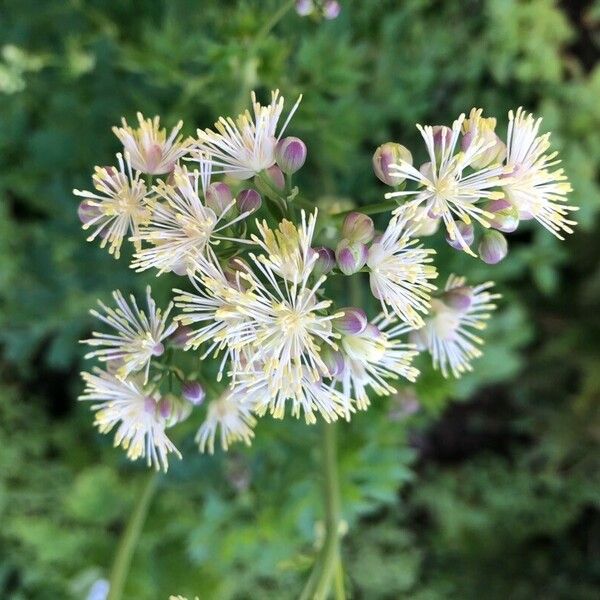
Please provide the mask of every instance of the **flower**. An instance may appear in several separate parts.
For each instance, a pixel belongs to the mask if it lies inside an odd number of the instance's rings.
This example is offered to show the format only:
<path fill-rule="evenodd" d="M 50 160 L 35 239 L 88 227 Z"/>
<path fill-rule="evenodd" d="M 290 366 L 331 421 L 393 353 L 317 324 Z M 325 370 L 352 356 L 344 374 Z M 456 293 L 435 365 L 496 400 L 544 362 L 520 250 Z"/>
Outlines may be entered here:
<path fill-rule="evenodd" d="M 167 325 L 169 314 L 173 306 L 171 302 L 164 313 L 158 308 L 151 296 L 151 288 L 146 286 L 147 313 L 139 309 L 134 297 L 130 296 L 131 307 L 127 302 L 120 291 L 114 291 L 113 296 L 118 308 L 113 309 L 98 301 L 105 314 L 92 310 L 91 314 L 116 330 L 116 335 L 94 332 L 91 339 L 82 340 L 82 343 L 95 347 L 103 347 L 86 354 L 86 358 L 96 357 L 102 361 L 113 361 L 118 364 L 117 375 L 122 379 L 134 372 L 144 370 L 144 383 L 148 381 L 149 368 L 152 357 L 159 356 L 164 352 L 163 340 L 173 333 L 178 326 L 174 321 Z"/>
<path fill-rule="evenodd" d="M 214 454 L 214 446 L 217 430 L 220 429 L 220 442 L 223 450 L 228 450 L 229 445 L 234 442 L 242 441 L 249 446 L 254 435 L 253 428 L 257 422 L 251 413 L 251 407 L 240 400 L 232 390 L 228 390 L 217 400 L 211 402 L 208 408 L 206 419 L 198 430 L 195 440 L 199 445 L 200 452 Z"/>
<path fill-rule="evenodd" d="M 561 232 L 571 233 L 576 222 L 567 218 L 570 212 L 578 210 L 577 207 L 565 204 L 567 194 L 573 190 L 562 169 L 551 169 L 559 163 L 556 152 L 546 153 L 550 147 L 550 134 L 537 135 L 542 119 L 536 119 L 519 107 L 516 112 L 510 111 L 507 144 L 507 164 L 509 171 L 506 181 L 502 185 L 508 199 L 519 211 L 520 219 L 535 219 L 559 239 L 563 239 Z"/>
<path fill-rule="evenodd" d="M 434 266 L 429 264 L 433 260 L 430 255 L 435 254 L 434 250 L 423 248 L 418 239 L 410 239 L 413 231 L 406 227 L 406 220 L 412 216 L 408 213 L 402 217 L 398 215 L 393 216 L 381 238 L 370 246 L 368 254 L 367 265 L 370 271 L 370 285 L 373 295 L 381 301 L 384 312 L 388 314 L 388 307 L 401 319 L 415 326 L 421 326 L 424 320 L 418 313 L 427 313 L 431 291 L 437 288 L 427 280 L 437 278 L 437 272 Z"/>
<path fill-rule="evenodd" d="M 339 379 L 341 383 L 344 396 L 355 399 L 357 408 L 364 411 L 370 403 L 366 388 L 370 388 L 378 395 L 388 395 L 396 392 L 396 388 L 386 380 L 390 379 L 395 380 L 402 376 L 413 383 L 420 372 L 410 364 L 417 353 L 415 346 L 400 342 L 400 335 L 406 331 L 398 332 L 395 326 L 386 331 L 391 321 L 386 318 L 384 313 L 382 313 L 359 334 L 343 336 L 340 345 L 345 361 L 345 366 Z"/>
<path fill-rule="evenodd" d="M 463 113 L 454 123 L 450 131 L 435 129 L 430 126 L 417 126 L 425 142 L 429 154 L 430 162 L 422 166 L 420 171 L 404 160 L 389 167 L 389 173 L 394 177 L 403 178 L 417 182 L 423 188 L 418 190 L 389 192 L 384 197 L 389 198 L 415 196 L 410 202 L 400 206 L 395 210 L 396 214 L 404 213 L 414 207 L 423 205 L 426 213 L 432 218 L 442 217 L 450 238 L 458 241 L 465 252 L 475 256 L 467 243 L 463 241 L 461 234 L 455 223 L 454 216 L 468 224 L 474 219 L 485 227 L 489 226 L 487 219 L 491 216 L 476 204 L 482 201 L 498 199 L 504 196 L 503 192 L 491 190 L 500 185 L 501 177 L 506 172 L 506 168 L 498 163 L 494 163 L 466 175 L 465 170 L 483 157 L 496 142 L 487 136 L 474 135 L 467 148 L 454 154 L 465 117 Z"/>
<path fill-rule="evenodd" d="M 166 203 L 156 203 L 151 219 L 141 227 L 134 240 L 152 245 L 138 250 L 135 254 L 131 266 L 139 272 L 152 268 L 158 269 L 158 275 L 171 270 L 182 276 L 189 267 L 194 265 L 194 258 L 210 253 L 210 246 L 226 240 L 244 244 L 244 240 L 229 238 L 218 234 L 248 214 L 245 213 L 232 220 L 227 221 L 226 216 L 235 205 L 234 199 L 219 216 L 199 198 L 199 181 L 204 194 L 210 181 L 210 162 L 200 161 L 201 171 L 191 173 L 184 167 L 176 166 L 173 175 L 173 186 L 162 181 L 154 188 L 156 192 Z"/>
<path fill-rule="evenodd" d="M 284 98 L 279 96 L 279 89 L 271 93 L 271 103 L 263 107 L 256 99 L 255 93 L 252 92 L 253 115 L 247 110 L 235 119 L 221 117 L 215 124 L 216 131 L 209 129 L 197 131 L 198 138 L 197 149 L 200 155 L 209 155 L 216 169 L 214 173 L 227 173 L 240 180 L 247 179 L 272 166 L 275 162 L 275 149 L 278 142 L 301 101 L 302 96 L 299 97 L 278 134 L 276 133 L 278 122 L 283 110 Z"/>
<path fill-rule="evenodd" d="M 127 451 L 128 458 L 132 460 L 145 457 L 149 466 L 153 465 L 157 470 L 162 466 L 165 472 L 168 468 L 168 454 L 173 453 L 181 459 L 181 455 L 165 433 L 166 422 L 159 409 L 157 400 L 152 396 L 147 394 L 141 386 L 133 379 L 123 380 L 108 372 L 95 368 L 93 373 L 81 373 L 87 386 L 78 400 L 95 402 L 91 408 L 96 412 L 95 423 L 101 433 L 106 434 L 118 425 L 115 435 L 115 446 L 120 445 Z"/>
<path fill-rule="evenodd" d="M 500 294 L 494 294 L 489 291 L 494 285 L 492 281 L 473 287 L 466 286 L 466 278 L 452 275 L 448 279 L 443 296 L 433 300 L 431 313 L 426 319 L 424 326 L 411 332 L 411 339 L 418 344 L 419 349 L 425 349 L 432 355 L 434 368 L 440 370 L 445 378 L 450 373 L 457 378 L 466 372 L 472 370 L 471 360 L 483 355 L 479 347 L 484 341 L 471 330 L 482 330 L 486 328 L 490 313 L 496 306 L 493 301 L 500 298 Z M 399 327 L 398 334 L 408 329 Z"/>
<path fill-rule="evenodd" d="M 177 136 L 183 125 L 182 121 L 178 122 L 167 139 L 166 129 L 160 129 L 160 117 L 156 116 L 152 119 L 145 119 L 139 111 L 137 115 L 139 126 L 136 130 L 129 126 L 123 117 L 122 122 L 122 127 L 113 127 L 112 131 L 121 142 L 125 150 L 131 157 L 131 162 L 134 168 L 144 173 L 155 175 L 165 174 L 172 171 L 178 160 L 188 153 L 193 141 L 191 137 L 184 140 L 182 135 Z"/>
<path fill-rule="evenodd" d="M 94 227 L 94 231 L 86 240 L 91 241 L 99 236 L 102 240 L 100 244 L 102 248 L 109 244 L 109 253 L 119 259 L 121 246 L 125 236 L 130 232 L 135 236 L 141 224 L 147 223 L 151 215 L 146 186 L 140 178 L 140 172 L 133 174 L 128 154 L 124 160 L 121 154 L 117 154 L 118 170 L 113 167 L 96 167 L 93 177 L 94 188 L 101 194 L 87 191 L 73 190 L 74 195 L 87 199 L 82 202 L 86 213 L 83 225 L 84 230 Z M 139 242 L 135 242 L 136 248 L 140 248 Z"/>
<path fill-rule="evenodd" d="M 466 151 L 469 145 L 478 137 L 486 143 L 487 149 L 472 160 L 471 166 L 476 169 L 480 169 L 484 168 L 492 163 L 497 164 L 505 159 L 506 155 L 506 146 L 495 133 L 496 119 L 491 117 L 485 118 L 482 116 L 483 110 L 474 108 L 470 111 L 469 118 L 464 120 L 462 126 L 463 136 L 461 142 L 462 150 Z"/>

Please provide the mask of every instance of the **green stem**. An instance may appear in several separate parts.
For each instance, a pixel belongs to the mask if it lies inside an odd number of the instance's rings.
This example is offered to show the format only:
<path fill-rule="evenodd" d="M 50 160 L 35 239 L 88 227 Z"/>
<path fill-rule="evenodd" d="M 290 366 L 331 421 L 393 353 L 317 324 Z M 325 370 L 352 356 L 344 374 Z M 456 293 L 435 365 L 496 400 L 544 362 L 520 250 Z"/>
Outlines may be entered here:
<path fill-rule="evenodd" d="M 340 220 L 348 214 L 352 212 L 359 212 L 363 214 L 370 215 L 377 214 L 390 211 L 397 207 L 398 203 L 394 200 L 390 200 L 384 202 L 370 205 L 366 206 L 362 206 L 354 209 L 344 211 L 331 215 L 332 218 Z"/>
<path fill-rule="evenodd" d="M 253 47 L 255 46 L 266 36 L 294 5 L 296 0 L 289 0 L 281 5 L 277 11 L 275 11 L 269 20 L 264 23 L 263 27 L 259 31 L 254 39 Z"/>
<path fill-rule="evenodd" d="M 322 442 L 324 486 L 325 520 L 325 539 L 318 558 L 310 577 L 301 595 L 299 600 L 325 600 L 329 594 L 336 569 L 340 571 L 340 575 L 336 576 L 336 599 L 341 600 L 345 598 L 343 587 L 343 576 L 341 572 L 341 560 L 339 542 L 339 528 L 341 507 L 338 477 L 336 450 L 336 432 L 334 424 L 324 424 L 322 432 Z M 341 577 L 341 586 L 337 581 Z"/>
<path fill-rule="evenodd" d="M 124 586 L 129 570 L 132 558 L 146 518 L 150 504 L 157 486 L 158 474 L 153 473 L 148 479 L 119 543 L 111 571 L 109 594 L 107 600 L 121 600 Z"/>

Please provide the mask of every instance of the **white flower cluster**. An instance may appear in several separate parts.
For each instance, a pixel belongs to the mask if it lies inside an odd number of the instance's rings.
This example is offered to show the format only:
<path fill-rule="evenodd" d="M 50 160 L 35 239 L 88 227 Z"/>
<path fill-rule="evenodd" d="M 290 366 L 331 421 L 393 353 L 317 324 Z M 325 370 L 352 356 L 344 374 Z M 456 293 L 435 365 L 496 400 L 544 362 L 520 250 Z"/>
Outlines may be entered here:
<path fill-rule="evenodd" d="M 180 455 L 166 432 L 210 397 L 196 439 L 201 451 L 213 452 L 217 439 L 223 449 L 235 442 L 250 444 L 258 417 L 302 417 L 307 422 L 349 420 L 354 412 L 367 409 L 373 397 L 394 394 L 399 380 L 414 382 L 420 373 L 412 362 L 421 350 L 430 353 L 434 369 L 456 377 L 471 369 L 471 361 L 481 354 L 482 339 L 474 333 L 484 329 L 498 295 L 491 292 L 492 282 L 470 287 L 464 277 L 450 276 L 444 290 L 436 294 L 434 251 L 423 247 L 416 236 L 433 232 L 437 221 L 444 221 L 451 244 L 471 253 L 472 221 L 506 232 L 508 221 L 534 217 L 556 234 L 571 228 L 564 196 L 569 189 L 561 170 L 549 170 L 557 162 L 554 154 L 547 154 L 548 135 L 537 137 L 540 122 L 520 111 L 510 117 L 508 147 L 494 133 L 495 122 L 474 109 L 467 120 L 462 115 L 451 127 L 420 127 L 431 159 L 417 170 L 412 165 L 412 154 L 398 144 L 383 144 L 373 157 L 376 176 L 396 189 L 387 195 L 394 210 L 383 231 L 377 232 L 370 216 L 356 212 L 338 216 L 319 213 L 292 185 L 292 176 L 303 166 L 307 151 L 302 139 L 282 136 L 299 104 L 298 100 L 280 127 L 285 101 L 276 90 L 265 107 L 252 95 L 253 110 L 235 118 L 220 118 L 213 129 L 198 130 L 196 138 L 182 138 L 180 122 L 168 136 L 158 121 L 138 115 L 139 128 L 124 125 L 113 130 L 123 145 L 117 167 L 97 167 L 93 179 L 95 192 L 73 192 L 83 198 L 78 211 L 84 228 L 117 258 L 126 237 L 133 245 L 131 265 L 136 271 L 154 270 L 157 276 L 169 273 L 182 278 L 166 311 L 158 309 L 147 287 L 146 310 L 114 291 L 115 308 L 99 302 L 102 312 L 91 313 L 113 331 L 95 333 L 83 342 L 93 348 L 87 355 L 106 365 L 83 374 L 86 387 L 80 399 L 92 401 L 98 428 L 104 433 L 116 428 L 115 443 L 124 447 L 130 459 L 144 458 L 153 466 L 167 468 L 169 453 Z M 372 294 L 383 311 L 370 319 L 363 308 L 338 306 L 332 278 L 368 277 Z M 320 245 L 333 225 L 340 228 L 336 249 Z M 198 353 L 193 371 L 181 356 L 185 351 Z M 404 190 L 405 179 L 418 183 L 417 190 Z"/>

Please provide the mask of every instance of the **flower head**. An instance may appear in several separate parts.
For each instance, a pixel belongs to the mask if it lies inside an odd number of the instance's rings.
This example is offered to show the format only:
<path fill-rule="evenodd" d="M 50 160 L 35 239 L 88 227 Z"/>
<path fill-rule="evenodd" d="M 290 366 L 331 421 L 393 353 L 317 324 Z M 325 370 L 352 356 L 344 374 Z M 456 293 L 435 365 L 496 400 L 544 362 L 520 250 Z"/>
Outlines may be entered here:
<path fill-rule="evenodd" d="M 416 206 L 423 207 L 431 218 L 441 217 L 452 240 L 457 240 L 465 252 L 475 255 L 463 240 L 455 222 L 455 217 L 467 224 L 474 220 L 487 227 L 489 214 L 477 204 L 483 201 L 502 198 L 504 193 L 491 189 L 500 186 L 500 178 L 506 171 L 505 167 L 495 162 L 483 168 L 467 174 L 466 169 L 475 166 L 496 142 L 491 139 L 472 130 L 472 139 L 464 151 L 455 152 L 465 117 L 463 113 L 453 124 L 452 129 L 417 126 L 426 144 L 430 162 L 423 165 L 420 171 L 404 160 L 389 167 L 389 173 L 400 180 L 404 178 L 418 183 L 422 189 L 407 191 L 397 191 L 386 194 L 386 198 L 406 197 L 415 196 L 411 201 L 398 207 L 395 212 L 400 214 Z"/>
<path fill-rule="evenodd" d="M 122 122 L 122 127 L 113 127 L 113 132 L 122 143 L 126 152 L 131 156 L 131 161 L 134 168 L 144 173 L 155 175 L 165 174 L 172 171 L 178 160 L 188 153 L 192 144 L 192 137 L 183 140 L 183 136 L 178 135 L 183 125 L 182 121 L 178 122 L 167 138 L 166 128 L 160 129 L 160 119 L 157 115 L 152 119 L 146 119 L 138 111 L 137 116 L 139 127 L 135 129 L 129 126 L 123 117 Z"/>
<path fill-rule="evenodd" d="M 112 167 L 96 167 L 93 177 L 93 184 L 98 193 L 88 191 L 72 190 L 75 195 L 84 198 L 85 215 L 83 219 L 83 230 L 94 228 L 93 232 L 87 239 L 92 242 L 97 236 L 101 238 L 101 247 L 109 246 L 109 253 L 119 259 L 121 246 L 125 236 L 129 233 L 136 235 L 141 224 L 147 223 L 151 215 L 151 211 L 144 182 L 140 178 L 140 172 L 133 174 L 128 154 L 123 160 L 122 154 L 117 154 L 118 168 Z M 135 242 L 137 248 L 141 247 L 139 242 Z"/>
<path fill-rule="evenodd" d="M 248 110 L 235 119 L 221 117 L 215 124 L 215 129 L 197 130 L 198 139 L 197 148 L 201 155 L 209 155 L 215 167 L 215 173 L 227 173 L 240 180 L 247 179 L 272 166 L 275 162 L 275 152 L 277 144 L 299 104 L 301 95 L 291 110 L 284 124 L 277 134 L 277 125 L 284 108 L 284 99 L 277 90 L 271 93 L 271 103 L 263 107 L 256 99 L 254 92 L 252 92 L 253 115 Z"/>
<path fill-rule="evenodd" d="M 557 158 L 557 152 L 547 152 L 550 147 L 550 133 L 538 135 L 542 118 L 535 120 L 533 116 L 519 108 L 515 113 L 510 110 L 507 146 L 507 166 L 509 170 L 506 182 L 502 184 L 508 200 L 518 209 L 520 219 L 535 219 L 559 239 L 563 239 L 562 232 L 571 233 L 576 222 L 567 218 L 569 213 L 577 210 L 577 207 L 565 204 L 567 195 L 572 189 L 562 168 L 552 169 L 561 162 Z"/>
<path fill-rule="evenodd" d="M 161 467 L 166 471 L 168 467 L 168 454 L 173 453 L 181 459 L 180 453 L 165 433 L 166 421 L 162 415 L 156 398 L 146 393 L 134 379 L 123 380 L 108 372 L 95 368 L 93 373 L 81 373 L 87 387 L 78 399 L 95 402 L 91 408 L 96 412 L 95 423 L 101 433 L 106 434 L 118 425 L 115 435 L 115 446 L 120 445 L 127 451 L 127 456 L 132 460 L 146 458 L 148 466 L 153 465 L 157 470 Z"/>
<path fill-rule="evenodd" d="M 174 322 L 168 323 L 168 317 L 173 305 L 169 305 L 164 313 L 158 308 L 151 296 L 151 289 L 149 285 L 146 289 L 147 313 L 139 309 L 134 297 L 130 296 L 130 305 L 119 290 L 112 293 L 117 308 L 111 308 L 98 301 L 105 314 L 92 310 L 91 314 L 113 328 L 116 333 L 109 334 L 93 332 L 93 337 L 81 342 L 100 349 L 87 353 L 86 358 L 96 357 L 102 361 L 111 361 L 118 365 L 116 373 L 122 380 L 131 373 L 144 370 L 144 383 L 148 378 L 149 368 L 152 357 L 159 356 L 164 352 L 163 340 L 173 333 L 178 325 Z"/>
<path fill-rule="evenodd" d="M 367 262 L 370 273 L 370 284 L 373 295 L 381 301 L 384 312 L 388 313 L 388 307 L 401 319 L 415 326 L 423 324 L 423 319 L 419 313 L 427 313 L 431 291 L 437 287 L 428 281 L 437 277 L 437 271 L 431 263 L 433 250 L 423 248 L 418 239 L 411 239 L 412 231 L 406 227 L 406 221 L 410 214 L 403 216 L 393 216 L 381 238 L 370 246 Z"/>

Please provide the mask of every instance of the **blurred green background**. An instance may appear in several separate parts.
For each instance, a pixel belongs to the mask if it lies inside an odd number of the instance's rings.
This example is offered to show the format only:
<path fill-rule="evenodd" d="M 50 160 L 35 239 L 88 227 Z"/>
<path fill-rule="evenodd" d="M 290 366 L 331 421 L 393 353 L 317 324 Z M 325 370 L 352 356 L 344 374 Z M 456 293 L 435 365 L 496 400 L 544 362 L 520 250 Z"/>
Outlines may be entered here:
<path fill-rule="evenodd" d="M 127 521 L 149 475 L 143 465 L 127 463 L 122 452 L 94 431 L 88 406 L 76 403 L 83 352 L 77 341 L 92 328 L 87 309 L 116 288 L 138 292 L 153 276 L 133 276 L 125 258 L 118 262 L 86 241 L 78 222 L 72 188 L 87 189 L 93 165 L 111 164 L 119 145 L 109 130 L 123 116 L 160 114 L 169 127 L 182 117 L 188 134 L 246 106 L 249 90 L 281 89 L 289 102 L 302 92 L 305 98 L 288 132 L 306 140 L 310 156 L 299 178 L 308 196 L 345 198 L 360 205 L 380 201 L 385 190 L 372 175 L 369 158 L 377 145 L 391 139 L 421 150 L 414 123 L 445 124 L 474 105 L 497 117 L 504 132 L 507 110 L 522 105 L 543 116 L 573 184 L 572 202 L 580 206 L 578 232 L 562 244 L 540 228 L 524 227 L 510 237 L 511 251 L 505 262 L 491 268 L 439 244 L 441 274 L 458 271 L 477 283 L 493 277 L 505 297 L 487 335 L 486 352 L 471 376 L 447 383 L 427 368 L 417 388 L 375 405 L 339 430 L 343 509 L 349 530 L 343 541 L 348 589 L 359 599 L 593 599 L 600 594 L 599 442 L 600 434 L 600 272 L 597 215 L 600 204 L 600 70 L 598 66 L 600 1 L 408 0 L 347 0 L 337 20 L 318 22 L 290 11 L 264 36 L 281 1 L 4 0 L 0 10 L 0 599 L 102 598 L 98 581 L 106 578 Z M 173 592 L 208 599 L 295 599 L 306 577 L 320 519 L 317 432 L 301 423 L 261 421 L 254 446 L 211 458 L 196 454 L 192 423 L 180 444 L 185 459 L 160 478 L 127 580 L 126 599 L 163 599 Z M 163 300 L 171 282 L 164 280 Z"/>

